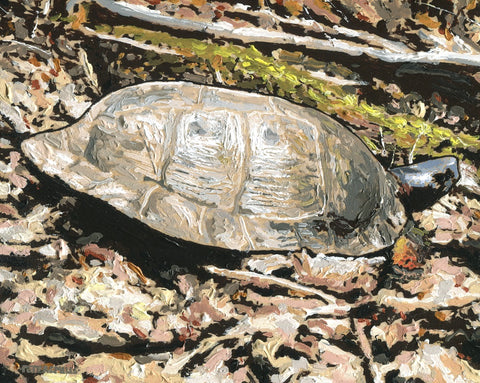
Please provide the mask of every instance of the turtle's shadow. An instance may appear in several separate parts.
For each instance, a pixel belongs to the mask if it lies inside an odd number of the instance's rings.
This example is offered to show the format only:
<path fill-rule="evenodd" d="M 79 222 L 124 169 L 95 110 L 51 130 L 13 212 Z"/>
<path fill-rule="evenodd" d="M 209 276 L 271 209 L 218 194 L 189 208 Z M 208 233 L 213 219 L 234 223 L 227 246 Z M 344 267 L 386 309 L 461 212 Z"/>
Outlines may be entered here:
<path fill-rule="evenodd" d="M 104 248 L 113 249 L 141 268 L 144 274 L 166 288 L 175 288 L 176 275 L 188 273 L 193 274 L 203 281 L 212 276 L 202 266 L 211 265 L 231 269 L 241 268 L 242 260 L 255 254 L 271 254 L 271 251 L 259 251 L 245 252 L 195 244 L 162 234 L 136 219 L 130 218 L 105 202 L 99 199 L 73 189 L 58 177 L 52 177 L 40 171 L 28 158 L 24 158 L 26 169 L 39 180 L 39 184 L 29 184 L 24 190 L 25 194 L 33 199 L 34 204 L 40 203 L 56 208 L 62 213 L 60 218 L 56 220 L 50 234 L 55 234 L 66 240 L 72 250 L 77 250 L 89 243 L 95 243 Z M 390 248 L 365 255 L 369 257 L 385 256 L 389 265 Z M 274 252 L 287 255 L 289 251 L 276 251 Z M 315 253 L 306 249 L 310 256 L 315 257 Z M 330 254 L 335 256 L 346 257 L 341 254 Z"/>
<path fill-rule="evenodd" d="M 24 190 L 27 195 L 33 198 L 33 202 L 55 207 L 62 213 L 60 218 L 54 222 L 53 231 L 66 241 L 71 248 L 79 249 L 89 242 L 93 242 L 102 247 L 113 249 L 141 268 L 146 276 L 158 282 L 163 286 L 171 288 L 177 274 L 192 273 L 198 276 L 207 276 L 203 266 L 212 264 L 220 267 L 231 268 L 238 268 L 245 257 L 251 253 L 200 245 L 164 235 L 135 219 L 130 218 L 103 201 L 83 193 L 73 190 L 57 177 L 51 177 L 41 172 L 27 160 L 26 165 L 30 173 L 39 180 L 39 184 L 28 185 Z"/>

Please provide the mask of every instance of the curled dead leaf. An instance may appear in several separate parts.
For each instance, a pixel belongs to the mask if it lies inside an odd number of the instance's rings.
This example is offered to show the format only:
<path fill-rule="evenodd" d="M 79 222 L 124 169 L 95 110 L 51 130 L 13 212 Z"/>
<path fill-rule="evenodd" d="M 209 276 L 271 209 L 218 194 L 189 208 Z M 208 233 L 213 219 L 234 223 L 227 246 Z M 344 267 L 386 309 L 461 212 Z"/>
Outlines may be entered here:
<path fill-rule="evenodd" d="M 147 283 L 147 279 L 144 275 L 140 267 L 130 262 L 126 262 L 128 267 L 137 275 L 144 285 L 145 284 Z"/>

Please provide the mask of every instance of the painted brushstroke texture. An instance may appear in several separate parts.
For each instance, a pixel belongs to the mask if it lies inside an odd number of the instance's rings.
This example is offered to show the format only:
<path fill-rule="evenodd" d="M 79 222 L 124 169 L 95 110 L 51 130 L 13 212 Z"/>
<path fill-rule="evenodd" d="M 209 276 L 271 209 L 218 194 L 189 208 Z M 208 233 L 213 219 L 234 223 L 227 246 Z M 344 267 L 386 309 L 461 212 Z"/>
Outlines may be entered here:
<path fill-rule="evenodd" d="M 237 27 L 228 22 L 222 21 L 214 23 L 205 21 L 184 19 L 165 15 L 156 10 L 149 9 L 144 6 L 121 1 L 105 0 L 97 0 L 98 4 L 120 15 L 135 18 L 142 21 L 177 29 L 210 33 L 220 38 L 233 39 L 240 39 L 246 43 L 261 42 L 265 43 L 302 45 L 310 49 L 322 50 L 345 53 L 354 56 L 366 54 L 386 62 L 449 63 L 457 63 L 476 66 L 480 65 L 480 54 L 471 47 L 467 46 L 458 39 L 457 44 L 461 52 L 447 50 L 435 40 L 436 47 L 426 52 L 414 52 L 407 46 L 401 43 L 392 41 L 375 36 L 376 43 L 382 44 L 382 50 L 372 46 L 360 45 L 333 37 L 323 40 L 260 28 L 250 27 Z M 344 27 L 337 27 L 336 31 L 350 37 L 363 37 L 368 42 L 372 37 Z"/>
<path fill-rule="evenodd" d="M 83 2 L 66 13 L 64 1 L 12 1 L 0 3 L 0 291 L 0 381 L 5 382 L 127 382 L 131 383 L 184 382 L 398 382 L 409 381 L 470 383 L 479 381 L 480 286 L 478 254 L 480 236 L 478 109 L 479 69 L 462 65 L 398 64 L 325 50 L 306 50 L 301 45 L 261 44 L 245 47 L 239 41 L 155 25 L 112 13 L 93 2 Z M 205 247 L 169 239 L 84 193 L 78 193 L 37 170 L 18 148 L 26 135 L 55 130 L 73 124 L 88 104 L 127 85 L 160 80 L 183 80 L 276 95 L 329 113 L 356 130 L 384 166 L 398 166 L 435 156 L 456 155 L 460 160 L 461 179 L 445 197 L 423 211 L 415 212 L 394 246 L 373 258 L 332 256 L 304 251 L 248 253 Z M 480 34 L 475 24 L 480 6 L 477 1 L 445 1 L 311 0 L 232 3 L 200 0 L 133 0 L 129 1 L 179 19 L 200 20 L 326 39 L 331 38 L 384 51 L 408 48 L 410 52 L 427 52 L 436 46 L 459 53 L 476 52 Z M 130 182 L 162 174 L 162 142 L 168 138 L 151 123 L 153 114 L 139 108 L 136 122 L 127 118 L 124 122 L 134 133 L 96 130 L 100 150 L 91 149 L 108 174 L 127 180 L 127 171 L 107 170 L 116 159 L 102 157 L 100 145 L 112 141 L 114 150 L 138 169 L 131 172 Z M 251 141 L 242 135 L 226 135 L 217 127 L 224 122 L 235 126 L 243 124 L 219 112 L 206 122 L 199 111 L 181 124 L 201 120 L 209 146 L 202 156 L 202 170 L 190 174 L 189 179 L 219 188 L 235 185 L 236 179 L 228 179 L 228 161 L 213 162 L 221 152 L 250 162 L 254 147 L 261 160 L 268 158 L 262 134 L 257 134 L 259 144 L 239 153 L 227 137 Z M 189 147 L 174 151 L 170 145 L 167 158 L 175 156 L 177 168 L 190 170 L 186 163 L 197 163 Z M 241 202 L 233 197 L 212 192 L 206 204 L 226 205 Z M 104 182 L 88 159 L 82 166 L 87 178 Z M 184 183 L 175 193 L 188 193 L 203 201 L 198 189 Z M 276 177 L 286 160 L 269 163 L 268 174 Z M 198 148 L 199 139 L 183 129 L 180 138 Z M 304 152 L 291 150 L 294 160 L 303 159 L 314 169 Z M 281 154 L 284 147 L 278 145 L 267 153 L 271 157 Z M 289 128 L 283 125 L 282 133 L 292 139 Z M 275 136 L 267 132 L 268 142 L 275 142 Z M 199 177 L 203 171 L 216 177 Z M 222 182 L 210 183 L 223 174 Z"/>
<path fill-rule="evenodd" d="M 391 245 L 405 222 L 402 206 L 395 196 L 396 184 L 359 140 L 345 128 L 326 116 L 311 109 L 299 107 L 280 99 L 183 83 L 148 83 L 120 90 L 104 98 L 77 124 L 64 130 L 39 135 L 23 143 L 23 149 L 41 169 L 64 180 L 75 189 L 101 198 L 129 216 L 137 218 L 165 234 L 197 243 L 240 250 L 298 249 L 304 247 L 317 251 L 359 255 Z"/>

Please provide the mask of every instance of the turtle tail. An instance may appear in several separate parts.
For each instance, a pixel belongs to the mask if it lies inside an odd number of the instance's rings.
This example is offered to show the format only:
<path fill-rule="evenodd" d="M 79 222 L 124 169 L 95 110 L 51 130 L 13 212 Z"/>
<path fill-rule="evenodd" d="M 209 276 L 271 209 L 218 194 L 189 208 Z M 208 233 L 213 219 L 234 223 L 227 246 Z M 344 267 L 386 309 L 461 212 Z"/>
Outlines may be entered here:
<path fill-rule="evenodd" d="M 441 197 L 449 192 L 454 185 L 459 180 L 460 176 L 457 157 L 449 156 L 429 160 L 414 164 L 390 169 L 390 172 L 396 177 L 400 184 L 400 197 L 403 201 L 406 207 L 413 211 L 420 211 L 430 206 L 434 203 Z"/>

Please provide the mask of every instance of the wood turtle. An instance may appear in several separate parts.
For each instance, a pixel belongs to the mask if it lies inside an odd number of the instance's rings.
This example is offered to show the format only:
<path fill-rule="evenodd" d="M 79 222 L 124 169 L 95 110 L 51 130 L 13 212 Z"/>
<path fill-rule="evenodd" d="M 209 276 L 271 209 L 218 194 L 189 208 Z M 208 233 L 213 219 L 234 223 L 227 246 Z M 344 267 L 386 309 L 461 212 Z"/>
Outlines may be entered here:
<path fill-rule="evenodd" d="M 24 141 L 22 147 L 25 154 L 44 172 L 59 177 L 74 189 L 102 199 L 122 212 L 167 235 L 200 244 L 244 251 L 255 250 L 291 250 L 307 248 L 315 252 L 359 255 L 376 251 L 393 244 L 406 222 L 405 210 L 397 194 L 400 182 L 419 187 L 427 186 L 443 174 L 442 187 L 458 178 L 456 159 L 452 157 L 442 158 L 423 166 L 398 168 L 391 173 L 385 170 L 359 138 L 338 122 L 317 110 L 297 105 L 280 98 L 183 82 L 152 82 L 128 87 L 109 94 L 98 102 L 76 123 L 60 130 L 38 134 Z"/>

